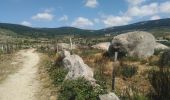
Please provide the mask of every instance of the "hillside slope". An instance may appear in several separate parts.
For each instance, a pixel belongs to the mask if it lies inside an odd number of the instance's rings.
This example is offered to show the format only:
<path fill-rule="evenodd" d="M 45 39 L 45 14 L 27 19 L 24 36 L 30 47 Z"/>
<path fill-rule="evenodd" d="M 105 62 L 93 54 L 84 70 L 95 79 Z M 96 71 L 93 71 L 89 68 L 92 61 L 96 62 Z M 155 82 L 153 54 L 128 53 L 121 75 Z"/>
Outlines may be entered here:
<path fill-rule="evenodd" d="M 16 34 L 12 34 L 12 35 L 31 37 L 50 37 L 52 38 L 56 36 L 70 35 L 81 36 L 89 37 L 96 36 L 102 36 L 105 34 L 112 34 L 114 35 L 124 33 L 126 32 L 139 30 L 142 31 L 147 31 L 152 33 L 157 37 L 161 37 L 170 36 L 170 18 L 165 19 L 155 20 L 149 21 L 145 21 L 132 24 L 121 26 L 113 27 L 97 30 L 86 30 L 72 27 L 68 27 L 52 28 L 36 28 L 19 25 L 16 24 L 0 23 L 0 31 L 3 29 L 11 31 Z M 11 34 L 12 33 L 10 33 L 7 35 Z"/>

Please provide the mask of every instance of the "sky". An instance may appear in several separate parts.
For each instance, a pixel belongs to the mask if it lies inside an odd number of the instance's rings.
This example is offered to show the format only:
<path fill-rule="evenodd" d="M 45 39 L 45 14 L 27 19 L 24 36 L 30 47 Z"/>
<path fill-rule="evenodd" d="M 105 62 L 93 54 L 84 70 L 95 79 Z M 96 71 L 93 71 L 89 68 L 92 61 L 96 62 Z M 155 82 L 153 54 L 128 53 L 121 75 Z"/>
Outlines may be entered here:
<path fill-rule="evenodd" d="M 69 26 L 74 27 L 85 29 L 100 29 L 108 27 L 118 26 L 125 25 L 141 21 L 154 20 L 165 18 L 170 18 L 170 0 L 0 0 L 0 23 L 8 23 L 19 24 L 32 27 L 45 27 L 52 28 Z"/>

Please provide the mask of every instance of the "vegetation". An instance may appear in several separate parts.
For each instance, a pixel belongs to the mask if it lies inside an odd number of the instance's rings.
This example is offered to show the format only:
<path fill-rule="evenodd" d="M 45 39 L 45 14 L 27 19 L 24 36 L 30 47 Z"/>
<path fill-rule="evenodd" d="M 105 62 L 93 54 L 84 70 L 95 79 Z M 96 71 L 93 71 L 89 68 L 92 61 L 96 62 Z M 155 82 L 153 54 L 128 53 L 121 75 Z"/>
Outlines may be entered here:
<path fill-rule="evenodd" d="M 162 55 L 159 61 L 159 65 L 162 67 L 170 67 L 170 50 L 166 51 L 162 54 Z"/>
<path fill-rule="evenodd" d="M 99 94 L 103 94 L 103 89 L 100 88 L 100 86 L 92 86 L 90 82 L 85 80 L 86 79 L 80 78 L 76 80 L 68 80 L 64 81 L 64 82 L 61 87 L 60 91 L 59 100 L 89 100 L 87 99 L 92 100 L 98 100 L 99 98 Z"/>
<path fill-rule="evenodd" d="M 121 74 L 124 75 L 122 76 L 127 78 L 131 77 L 137 73 L 137 69 L 138 67 L 131 65 L 133 66 L 127 65 L 122 65 L 121 68 Z"/>
<path fill-rule="evenodd" d="M 163 70 L 163 71 L 159 69 L 160 70 L 152 70 L 149 75 L 149 78 L 152 85 L 155 91 L 155 93 L 153 93 L 153 98 L 156 100 L 169 100 L 170 96 L 170 91 L 169 93 L 170 89 L 170 84 L 169 86 L 170 82 L 170 73 L 169 69 L 167 70 Z"/>
<path fill-rule="evenodd" d="M 151 84 L 153 87 L 155 91 L 152 95 L 154 99 L 159 100 L 169 100 L 170 96 L 170 84 L 169 86 L 170 82 L 170 68 L 169 70 L 170 62 L 170 58 L 169 60 L 170 55 L 170 51 L 168 50 L 169 51 L 165 51 L 161 56 L 159 62 L 159 67 L 158 69 L 154 69 L 151 71 L 150 71 L 149 75 L 149 79 Z"/>
<path fill-rule="evenodd" d="M 22 37 L 30 37 L 34 38 L 45 37 L 52 38 L 60 36 L 68 36 L 68 35 L 72 36 L 83 37 L 83 38 L 90 37 L 97 37 L 97 36 L 101 37 L 101 36 L 103 37 L 105 33 L 110 33 L 113 35 L 115 35 L 131 31 L 135 31 L 138 30 L 151 32 L 156 37 L 167 37 L 169 31 L 170 23 L 169 25 L 170 19 L 161 19 L 157 21 L 148 21 L 136 23 L 128 25 L 111 28 L 109 28 L 98 30 L 88 30 L 80 29 L 72 27 L 68 27 L 54 28 L 33 28 L 20 25 L 13 24 L 1 23 L 0 22 L 0 27 L 1 29 L 5 29 L 13 32 L 17 34 L 17 36 Z"/>

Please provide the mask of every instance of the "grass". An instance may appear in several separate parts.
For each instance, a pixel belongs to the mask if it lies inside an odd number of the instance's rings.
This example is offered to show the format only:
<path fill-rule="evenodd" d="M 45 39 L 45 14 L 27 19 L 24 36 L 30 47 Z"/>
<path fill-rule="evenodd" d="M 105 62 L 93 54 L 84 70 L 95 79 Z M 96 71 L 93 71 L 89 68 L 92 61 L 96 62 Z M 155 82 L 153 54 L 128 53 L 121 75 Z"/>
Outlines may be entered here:
<path fill-rule="evenodd" d="M 99 86 L 95 86 L 95 87 L 91 85 L 91 83 L 83 78 L 78 78 L 80 79 L 72 80 L 68 80 L 64 81 L 64 83 L 62 85 L 60 90 L 60 94 L 58 99 L 61 100 L 89 100 L 87 99 L 92 100 L 99 100 L 99 96 L 100 94 L 104 94 L 105 93 L 101 87 Z"/>
<path fill-rule="evenodd" d="M 47 55 L 41 53 L 39 54 L 41 59 L 39 64 L 38 67 L 39 65 L 38 69 L 39 67 L 38 72 L 38 78 L 41 84 L 40 85 L 39 91 L 36 97 L 37 97 L 38 100 L 51 100 L 53 98 L 55 100 L 57 99 L 57 94 L 58 88 L 57 88 L 53 85 L 53 81 L 54 80 L 50 79 L 49 72 L 48 74 L 47 70 L 49 66 L 47 66 L 47 63 L 51 61 L 51 57 L 50 59 Z"/>
<path fill-rule="evenodd" d="M 16 55 L 14 54 L 1 54 L 0 57 L 0 82 L 1 82 L 9 76 L 7 75 L 9 75 L 17 71 L 19 64 L 19 63 L 15 62 L 16 57 Z M 17 63 L 17 65 L 15 64 L 16 63 Z"/>
<path fill-rule="evenodd" d="M 120 68 L 116 72 L 120 73 L 115 77 L 115 88 L 114 92 L 121 98 L 123 98 L 123 100 L 153 100 L 151 99 L 147 99 L 150 97 L 148 96 L 151 91 L 152 87 L 148 77 L 149 72 L 153 70 L 152 68 L 154 67 L 158 67 L 158 63 L 160 56 L 161 55 L 153 55 L 153 56 L 146 59 L 139 59 L 135 57 L 127 57 L 123 59 L 121 59 L 121 61 L 113 62 L 113 59 L 103 56 L 104 52 L 100 50 L 92 49 L 79 49 L 73 51 L 74 54 L 78 54 L 79 56 L 83 58 L 84 62 L 94 70 L 94 78 L 96 79 L 96 83 L 100 85 L 101 87 L 107 91 L 111 91 L 112 85 L 112 72 L 116 67 Z M 74 89 L 74 87 L 69 87 L 69 83 L 74 83 L 75 81 L 73 82 L 69 81 L 68 83 L 64 83 L 64 77 L 66 73 L 61 64 L 62 60 L 58 58 L 55 53 L 49 53 L 53 55 L 49 57 L 50 61 L 55 61 L 55 63 L 51 62 L 46 65 L 49 77 L 53 80 L 53 85 L 59 87 L 63 87 L 61 91 L 59 92 L 65 93 L 61 95 L 70 94 L 68 90 L 67 92 L 68 87 L 72 89 Z M 129 96 L 129 92 L 130 94 L 132 91 L 133 95 Z M 121 64 L 122 60 L 123 64 Z"/>

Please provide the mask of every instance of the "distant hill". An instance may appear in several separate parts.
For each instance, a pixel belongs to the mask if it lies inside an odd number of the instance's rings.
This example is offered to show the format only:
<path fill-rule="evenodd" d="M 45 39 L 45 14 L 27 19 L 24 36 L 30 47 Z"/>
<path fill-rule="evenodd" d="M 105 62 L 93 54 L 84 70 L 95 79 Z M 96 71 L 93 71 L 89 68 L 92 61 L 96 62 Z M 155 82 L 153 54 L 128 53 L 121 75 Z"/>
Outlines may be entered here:
<path fill-rule="evenodd" d="M 83 36 L 83 34 L 86 36 L 91 35 L 91 33 L 94 34 L 91 30 L 85 30 L 72 27 L 68 27 L 52 28 L 34 28 L 21 25 L 13 24 L 4 23 L 0 23 L 0 29 L 13 31 L 15 33 L 19 36 L 24 37 L 26 36 L 31 37 L 53 37 L 61 35 L 78 35 Z"/>
<path fill-rule="evenodd" d="M 16 24 L 0 23 L 0 31 L 3 30 L 8 30 L 13 32 L 14 33 L 10 35 L 25 37 L 50 37 L 52 38 L 56 36 L 70 35 L 83 36 L 87 37 L 96 36 L 102 36 L 105 34 L 112 34 L 114 35 L 124 33 L 126 32 L 139 30 L 142 31 L 146 31 L 150 32 L 157 37 L 159 37 L 170 36 L 170 18 L 168 18 L 166 19 L 155 20 L 149 21 L 145 21 L 132 24 L 121 26 L 113 27 L 97 30 L 86 30 L 72 27 L 68 27 L 52 28 L 35 28 L 19 25 Z M 7 34 L 9 35 L 8 32 Z"/>
<path fill-rule="evenodd" d="M 104 33 L 119 34 L 123 33 L 125 32 L 134 31 L 138 30 L 136 31 L 147 31 L 153 33 L 153 35 L 157 36 L 155 37 L 160 36 L 162 36 L 166 34 L 169 34 L 170 36 L 170 18 L 166 18 L 166 19 L 153 20 L 140 22 L 132 24 L 122 26 L 112 27 L 104 29 L 98 30 L 98 33 Z"/>

